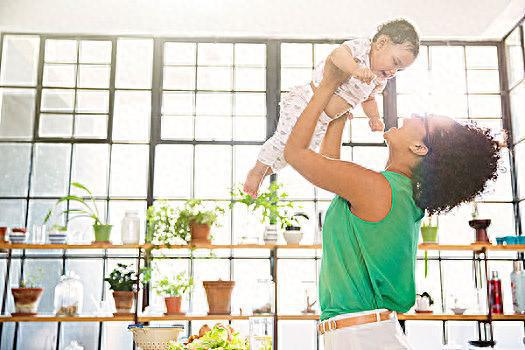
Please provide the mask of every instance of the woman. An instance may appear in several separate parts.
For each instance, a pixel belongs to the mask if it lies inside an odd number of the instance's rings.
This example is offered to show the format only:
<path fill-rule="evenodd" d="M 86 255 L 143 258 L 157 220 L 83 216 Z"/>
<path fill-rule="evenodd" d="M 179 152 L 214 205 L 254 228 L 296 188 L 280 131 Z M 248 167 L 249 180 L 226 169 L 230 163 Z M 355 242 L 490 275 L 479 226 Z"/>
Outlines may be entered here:
<path fill-rule="evenodd" d="M 321 311 L 320 333 L 324 334 L 325 350 L 410 349 L 396 318 L 396 312 L 407 312 L 415 302 L 415 263 L 420 222 L 425 210 L 430 214 L 445 212 L 460 204 L 471 200 L 483 191 L 487 180 L 495 180 L 500 148 L 486 130 L 460 124 L 449 118 L 435 116 L 426 118 L 414 117 L 406 120 L 401 128 L 392 128 L 383 134 L 390 151 L 385 172 L 375 172 L 351 162 L 339 160 L 342 131 L 345 123 L 345 118 L 331 122 L 319 154 L 308 149 L 318 119 L 337 87 L 348 77 L 327 59 L 323 79 L 290 135 L 285 150 L 286 161 L 313 184 L 336 194 L 326 214 L 323 236 L 323 256 L 320 274 L 319 291 Z"/>

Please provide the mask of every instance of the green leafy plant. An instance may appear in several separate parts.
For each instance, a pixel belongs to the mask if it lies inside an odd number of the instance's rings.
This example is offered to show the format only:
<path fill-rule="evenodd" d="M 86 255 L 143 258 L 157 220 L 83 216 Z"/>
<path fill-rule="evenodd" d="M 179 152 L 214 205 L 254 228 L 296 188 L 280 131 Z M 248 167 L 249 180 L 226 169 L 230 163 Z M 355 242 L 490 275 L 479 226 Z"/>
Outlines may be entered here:
<path fill-rule="evenodd" d="M 186 345 L 172 342 L 167 350 L 206 350 L 210 349 L 231 350 L 248 350 L 249 348 L 247 340 L 245 338 L 241 337 L 239 333 L 234 331 L 231 327 L 220 324 L 217 324 L 209 331 L 199 338 Z"/>
<path fill-rule="evenodd" d="M 160 201 L 158 205 L 149 207 L 146 214 L 147 228 L 146 242 L 150 243 L 159 244 L 171 245 L 176 243 L 178 239 L 182 239 L 183 241 L 187 241 L 189 237 L 185 233 L 181 234 L 176 228 L 176 222 L 177 220 L 175 211 L 166 201 Z"/>
<path fill-rule="evenodd" d="M 184 237 L 190 237 L 191 233 L 190 226 L 192 223 L 209 225 L 210 226 L 218 226 L 218 220 L 220 215 L 224 214 L 224 209 L 219 206 L 209 209 L 205 207 L 201 200 L 195 199 L 186 200 L 184 207 L 179 210 L 177 214 L 177 218 L 174 226 L 177 236 Z"/>
<path fill-rule="evenodd" d="M 42 268 L 37 268 L 36 271 L 29 273 L 20 281 L 19 286 L 21 288 L 40 288 L 42 282 L 44 278 L 44 272 Z"/>
<path fill-rule="evenodd" d="M 91 191 L 85 186 L 77 182 L 72 182 L 71 185 L 72 186 L 79 189 L 85 193 L 87 200 L 82 197 L 74 195 L 69 195 L 58 199 L 54 207 L 50 210 L 48 212 L 44 219 L 44 224 L 47 224 L 51 217 L 54 211 L 61 203 L 69 201 L 70 202 L 75 202 L 80 204 L 80 208 L 63 210 L 60 214 L 70 214 L 69 221 L 77 218 L 86 217 L 90 218 L 94 220 L 94 225 L 105 225 L 107 222 L 103 222 L 98 211 L 94 197 Z"/>
<path fill-rule="evenodd" d="M 136 273 L 128 267 L 130 266 L 120 263 L 119 263 L 115 269 L 111 272 L 109 276 L 103 280 L 110 284 L 110 289 L 114 291 L 133 291 L 134 287 L 137 282 Z"/>
<path fill-rule="evenodd" d="M 288 196 L 286 192 L 280 191 L 282 185 L 276 182 L 272 182 L 267 190 L 260 193 L 258 197 L 254 198 L 251 195 L 244 193 L 240 186 L 233 189 L 232 194 L 233 199 L 231 203 L 231 208 L 237 203 L 245 204 L 251 211 L 260 212 L 261 218 L 261 223 L 266 224 L 278 224 L 283 229 L 289 226 L 297 225 L 297 218 L 290 214 L 296 206 L 292 201 L 287 201 Z"/>
<path fill-rule="evenodd" d="M 181 272 L 172 279 L 167 276 L 160 280 L 155 283 L 153 287 L 158 295 L 170 297 L 181 297 L 187 293 L 190 292 L 193 287 L 194 283 L 192 277 L 187 278 L 185 272 Z"/>

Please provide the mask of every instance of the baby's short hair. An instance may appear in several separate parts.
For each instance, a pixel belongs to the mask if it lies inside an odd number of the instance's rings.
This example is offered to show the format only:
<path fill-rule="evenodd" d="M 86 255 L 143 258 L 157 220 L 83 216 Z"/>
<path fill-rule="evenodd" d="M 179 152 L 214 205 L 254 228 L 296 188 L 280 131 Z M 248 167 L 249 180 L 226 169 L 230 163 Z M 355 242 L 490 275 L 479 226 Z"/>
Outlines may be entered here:
<path fill-rule="evenodd" d="M 415 28 L 411 23 L 404 19 L 397 19 L 382 24 L 378 27 L 377 32 L 374 36 L 372 41 L 374 42 L 382 35 L 387 36 L 393 43 L 398 44 L 403 44 L 408 43 L 409 49 L 413 54 L 416 58 L 419 52 L 419 47 L 420 43 L 419 36 Z"/>

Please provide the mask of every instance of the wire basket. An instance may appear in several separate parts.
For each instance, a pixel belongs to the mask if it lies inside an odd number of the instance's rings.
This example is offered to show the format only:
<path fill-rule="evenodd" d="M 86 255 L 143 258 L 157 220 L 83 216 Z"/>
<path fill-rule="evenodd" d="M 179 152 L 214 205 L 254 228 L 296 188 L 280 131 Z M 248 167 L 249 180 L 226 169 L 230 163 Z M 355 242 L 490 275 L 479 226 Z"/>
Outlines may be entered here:
<path fill-rule="evenodd" d="M 153 326 L 131 325 L 127 327 L 133 334 L 135 344 L 142 350 L 165 350 L 172 341 L 176 342 L 180 333 L 185 329 L 182 325 L 164 326 Z"/>

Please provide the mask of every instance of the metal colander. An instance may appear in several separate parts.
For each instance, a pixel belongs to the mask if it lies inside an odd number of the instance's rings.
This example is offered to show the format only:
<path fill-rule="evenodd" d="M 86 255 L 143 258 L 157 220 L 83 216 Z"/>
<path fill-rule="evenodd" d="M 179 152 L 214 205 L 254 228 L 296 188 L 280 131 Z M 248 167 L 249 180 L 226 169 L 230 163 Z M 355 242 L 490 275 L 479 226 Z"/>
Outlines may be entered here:
<path fill-rule="evenodd" d="M 179 334 L 183 331 L 184 327 L 182 325 L 164 326 L 153 326 L 131 325 L 127 327 L 133 334 L 135 344 L 142 350 L 164 350 L 169 346 L 169 342 L 173 341 L 177 341 Z"/>

